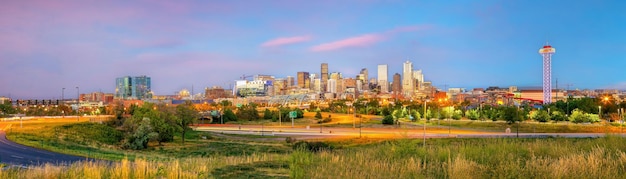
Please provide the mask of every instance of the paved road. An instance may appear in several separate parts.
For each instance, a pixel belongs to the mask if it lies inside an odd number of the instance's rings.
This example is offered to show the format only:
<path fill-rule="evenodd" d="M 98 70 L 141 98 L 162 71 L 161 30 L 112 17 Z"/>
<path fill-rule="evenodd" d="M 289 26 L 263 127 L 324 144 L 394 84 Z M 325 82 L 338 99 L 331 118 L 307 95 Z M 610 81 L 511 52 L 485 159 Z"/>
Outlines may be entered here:
<path fill-rule="evenodd" d="M 200 131 L 208 131 L 224 133 L 237 134 L 261 135 L 293 137 L 314 139 L 319 138 L 332 138 L 359 137 L 359 136 L 371 138 L 462 138 L 511 138 L 515 137 L 528 138 L 562 137 L 571 138 L 595 138 L 607 135 L 603 133 L 520 133 L 490 132 L 471 130 L 439 128 L 428 128 L 425 132 L 422 127 L 410 128 L 364 128 L 360 130 L 357 128 L 333 127 L 328 128 L 323 127 L 321 133 L 318 126 L 312 126 L 308 128 L 301 126 L 297 126 L 293 128 L 290 126 L 286 127 L 268 126 L 258 126 L 242 125 L 240 129 L 238 125 L 207 125 L 194 128 Z"/>
<path fill-rule="evenodd" d="M 34 148 L 18 144 L 13 142 L 6 139 L 5 131 L 0 130 L 0 162 L 12 165 L 24 166 L 35 165 L 39 165 L 47 163 L 59 164 L 63 164 L 74 163 L 72 162 L 87 160 L 86 158 L 82 157 L 68 155 L 56 153 L 44 150 Z"/>

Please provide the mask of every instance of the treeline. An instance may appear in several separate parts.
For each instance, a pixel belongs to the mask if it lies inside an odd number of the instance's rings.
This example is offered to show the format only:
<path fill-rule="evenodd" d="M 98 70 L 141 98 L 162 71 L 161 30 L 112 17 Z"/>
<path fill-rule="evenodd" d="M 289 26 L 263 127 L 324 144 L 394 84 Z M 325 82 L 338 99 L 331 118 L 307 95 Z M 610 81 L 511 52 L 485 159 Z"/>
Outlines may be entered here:
<path fill-rule="evenodd" d="M 114 119 L 107 121 L 106 124 L 116 128 L 124 133 L 124 136 L 120 142 L 121 147 L 125 149 L 132 149 L 136 150 L 148 148 L 148 142 L 155 141 L 160 145 L 164 142 L 172 142 L 176 133 L 180 134 L 183 145 L 185 141 L 185 134 L 191 130 L 190 125 L 194 123 L 200 116 L 191 102 L 188 101 L 175 107 L 167 105 L 157 105 L 150 103 L 145 103 L 141 106 L 131 105 L 129 110 L 125 110 L 123 105 L 120 104 L 115 106 L 115 115 Z"/>
<path fill-rule="evenodd" d="M 246 105 L 242 105 L 238 107 L 226 106 L 220 117 L 220 113 L 216 113 L 212 114 L 212 123 L 221 123 L 223 119 L 224 123 L 228 122 L 247 121 L 270 120 L 276 122 L 280 120 L 283 122 L 290 121 L 289 113 L 292 111 L 296 111 L 297 115 L 296 118 L 303 118 L 304 111 L 300 109 L 296 108 L 292 108 L 280 107 L 276 110 L 272 110 L 266 109 L 262 111 L 262 112 L 258 110 L 258 105 L 255 103 L 251 103 Z"/>

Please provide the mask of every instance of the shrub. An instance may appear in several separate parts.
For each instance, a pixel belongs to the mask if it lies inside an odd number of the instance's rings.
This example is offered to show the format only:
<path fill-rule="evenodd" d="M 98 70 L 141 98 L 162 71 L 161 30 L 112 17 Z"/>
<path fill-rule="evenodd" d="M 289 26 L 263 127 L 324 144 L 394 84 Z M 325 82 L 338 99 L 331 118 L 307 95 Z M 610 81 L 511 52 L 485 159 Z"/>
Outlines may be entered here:
<path fill-rule="evenodd" d="M 478 111 L 474 109 L 470 110 L 469 110 L 465 112 L 466 117 L 470 119 L 471 120 L 478 120 L 480 117 L 480 115 Z"/>
<path fill-rule="evenodd" d="M 322 119 L 322 115 L 320 111 L 317 111 L 315 115 L 315 118 L 318 119 Z"/>
<path fill-rule="evenodd" d="M 394 121 L 393 116 L 389 115 L 388 115 L 384 117 L 382 121 L 382 124 L 386 125 L 390 125 L 394 124 Z"/>
<path fill-rule="evenodd" d="M 316 142 L 302 141 L 298 141 L 293 145 L 293 149 L 296 150 L 307 150 L 313 152 L 319 152 L 325 150 L 333 150 L 334 148 L 333 146 L 325 142 L 315 141 Z"/>

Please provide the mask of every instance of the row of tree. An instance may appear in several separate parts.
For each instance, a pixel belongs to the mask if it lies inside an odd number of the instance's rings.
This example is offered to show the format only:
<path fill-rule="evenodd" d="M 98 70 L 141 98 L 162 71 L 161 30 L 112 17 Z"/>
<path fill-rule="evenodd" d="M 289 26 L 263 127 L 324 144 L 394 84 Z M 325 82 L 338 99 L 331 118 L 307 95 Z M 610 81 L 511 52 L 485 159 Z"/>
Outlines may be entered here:
<path fill-rule="evenodd" d="M 164 142 L 169 142 L 173 141 L 175 133 L 180 133 L 183 145 L 185 141 L 185 134 L 191 130 L 190 125 L 194 123 L 200 116 L 192 103 L 188 101 L 175 107 L 164 105 L 157 105 L 150 103 L 145 103 L 141 106 L 135 106 L 131 107 L 130 114 L 126 116 L 126 111 L 120 103 L 114 110 L 116 113 L 114 118 L 106 123 L 116 128 L 124 133 L 124 137 L 121 143 L 122 148 L 139 150 L 147 148 L 150 141 L 156 141 L 160 145 Z"/>

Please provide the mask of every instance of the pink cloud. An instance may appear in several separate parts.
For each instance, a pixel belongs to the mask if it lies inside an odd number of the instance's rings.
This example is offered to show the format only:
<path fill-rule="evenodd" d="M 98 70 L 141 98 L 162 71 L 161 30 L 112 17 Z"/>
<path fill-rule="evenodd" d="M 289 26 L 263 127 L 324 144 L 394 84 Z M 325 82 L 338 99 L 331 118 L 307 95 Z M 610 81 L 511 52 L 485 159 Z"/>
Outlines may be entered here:
<path fill-rule="evenodd" d="M 313 46 L 310 50 L 315 52 L 324 51 L 329 51 L 334 50 L 351 47 L 362 47 L 369 46 L 385 39 L 386 38 L 382 35 L 376 34 L 367 34 L 359 36 L 358 36 L 327 43 L 322 44 L 315 46 Z"/>
<path fill-rule="evenodd" d="M 122 44 L 130 47 L 141 48 L 160 47 L 170 47 L 180 45 L 181 43 L 180 41 L 171 39 L 164 39 L 144 40 L 126 39 L 121 41 Z"/>
<path fill-rule="evenodd" d="M 315 52 L 336 50 L 344 48 L 355 47 L 365 47 L 370 46 L 377 43 L 385 40 L 399 33 L 412 32 L 429 28 L 431 27 L 427 25 L 422 26 L 410 26 L 398 27 L 384 32 L 378 33 L 373 33 L 357 36 L 335 41 L 314 46 L 309 49 Z"/>
<path fill-rule="evenodd" d="M 287 37 L 283 37 L 274 39 L 267 41 L 260 45 L 263 47 L 272 47 L 285 45 L 297 43 L 304 42 L 308 41 L 312 39 L 312 37 L 307 35 L 308 36 L 301 36 Z"/>

